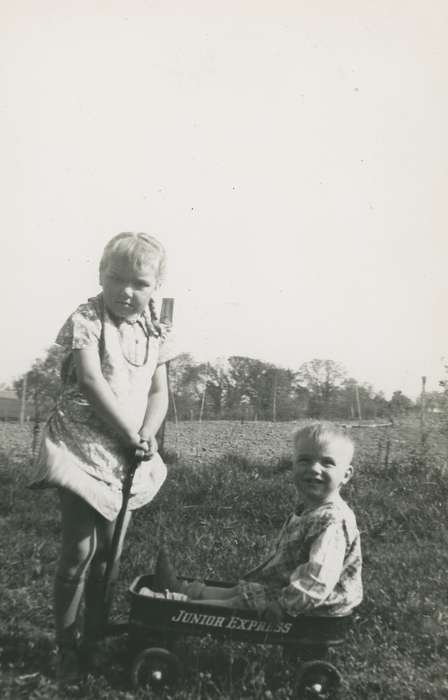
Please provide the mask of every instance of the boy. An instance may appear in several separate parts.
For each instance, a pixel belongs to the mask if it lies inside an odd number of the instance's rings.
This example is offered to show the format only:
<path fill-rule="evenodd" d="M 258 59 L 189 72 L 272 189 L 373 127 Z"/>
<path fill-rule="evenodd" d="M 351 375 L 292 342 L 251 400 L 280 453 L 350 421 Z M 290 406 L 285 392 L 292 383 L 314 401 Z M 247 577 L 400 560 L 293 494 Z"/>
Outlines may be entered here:
<path fill-rule="evenodd" d="M 194 602 L 233 608 L 258 610 L 270 623 L 278 622 L 286 614 L 292 616 L 303 614 L 325 616 L 344 616 L 362 601 L 361 558 L 360 537 L 353 512 L 340 496 L 340 489 L 352 476 L 353 441 L 343 428 L 328 422 L 306 424 L 294 433 L 294 457 L 293 468 L 294 480 L 302 506 L 298 512 L 290 515 L 281 529 L 278 539 L 269 557 L 235 586 L 228 588 L 207 586 L 201 582 L 185 583 L 177 580 L 163 549 L 159 555 L 155 577 L 155 589 L 181 592 Z"/>

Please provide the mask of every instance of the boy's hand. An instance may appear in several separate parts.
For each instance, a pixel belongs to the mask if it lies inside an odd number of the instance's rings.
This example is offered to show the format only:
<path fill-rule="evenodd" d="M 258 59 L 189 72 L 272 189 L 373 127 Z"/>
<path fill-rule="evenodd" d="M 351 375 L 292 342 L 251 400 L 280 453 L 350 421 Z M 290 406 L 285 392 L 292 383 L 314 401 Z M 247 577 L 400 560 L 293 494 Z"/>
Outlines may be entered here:
<path fill-rule="evenodd" d="M 283 611 L 278 602 L 272 601 L 267 605 L 266 609 L 263 614 L 263 619 L 272 624 L 277 624 L 282 620 L 283 616 Z"/>

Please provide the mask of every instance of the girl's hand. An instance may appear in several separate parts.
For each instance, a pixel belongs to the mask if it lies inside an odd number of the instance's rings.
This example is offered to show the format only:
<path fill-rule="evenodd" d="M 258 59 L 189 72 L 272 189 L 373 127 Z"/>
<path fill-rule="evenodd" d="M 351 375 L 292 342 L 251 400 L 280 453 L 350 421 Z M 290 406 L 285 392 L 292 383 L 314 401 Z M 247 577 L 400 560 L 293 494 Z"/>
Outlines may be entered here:
<path fill-rule="evenodd" d="M 142 440 L 141 436 L 137 433 L 133 433 L 129 432 L 126 436 L 125 440 L 126 446 L 127 451 L 130 459 L 138 462 L 143 460 L 146 452 L 145 446 L 142 445 Z"/>
<path fill-rule="evenodd" d="M 149 460 L 157 453 L 158 449 L 158 445 L 155 436 L 150 435 L 146 438 L 140 437 L 140 443 L 136 451 L 136 458 L 140 460 L 145 461 Z"/>

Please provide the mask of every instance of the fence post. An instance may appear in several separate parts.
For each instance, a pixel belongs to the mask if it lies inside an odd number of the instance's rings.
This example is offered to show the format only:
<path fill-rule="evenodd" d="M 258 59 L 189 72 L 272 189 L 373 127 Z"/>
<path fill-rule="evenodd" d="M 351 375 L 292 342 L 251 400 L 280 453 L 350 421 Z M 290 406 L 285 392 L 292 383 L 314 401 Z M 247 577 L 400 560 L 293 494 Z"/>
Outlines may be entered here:
<path fill-rule="evenodd" d="M 36 456 L 36 452 L 39 438 L 40 427 L 40 423 L 39 418 L 35 417 L 33 428 L 32 446 L 32 450 L 33 458 Z"/>
<path fill-rule="evenodd" d="M 421 402 L 420 422 L 421 432 L 421 440 L 423 446 L 425 444 L 426 436 L 426 380 L 426 376 L 422 376 Z"/>
<path fill-rule="evenodd" d="M 273 387 L 273 393 L 272 414 L 274 424 L 277 420 L 277 370 L 278 369 L 274 368 Z"/>
<path fill-rule="evenodd" d="M 199 415 L 199 424 L 201 425 L 203 418 L 204 410 L 205 406 L 205 402 L 207 386 L 207 379 L 204 386 L 204 390 L 202 395 L 200 408 Z"/>
<path fill-rule="evenodd" d="M 24 376 L 21 395 L 20 412 L 20 425 L 23 426 L 25 421 L 25 416 L 27 392 L 28 372 Z"/>
<path fill-rule="evenodd" d="M 174 307 L 174 298 L 170 298 L 164 297 L 162 300 L 160 315 L 160 322 L 171 326 L 173 321 Z M 166 416 L 160 427 L 156 437 L 158 444 L 160 453 L 163 459 L 164 453 L 165 436 Z M 166 364 L 166 368 L 168 385 L 168 395 L 170 394 L 169 377 L 169 360 Z"/>
<path fill-rule="evenodd" d="M 359 421 L 362 421 L 362 416 L 360 400 L 359 393 L 358 385 L 359 384 L 355 383 L 355 391 L 356 403 Z"/>

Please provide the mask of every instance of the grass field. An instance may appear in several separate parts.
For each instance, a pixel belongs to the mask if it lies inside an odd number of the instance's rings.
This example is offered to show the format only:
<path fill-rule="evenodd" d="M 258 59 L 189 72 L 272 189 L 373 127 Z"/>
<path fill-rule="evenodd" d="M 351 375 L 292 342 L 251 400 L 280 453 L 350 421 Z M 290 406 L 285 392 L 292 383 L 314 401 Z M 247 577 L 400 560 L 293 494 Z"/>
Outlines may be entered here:
<path fill-rule="evenodd" d="M 344 675 L 343 699 L 432 700 L 448 697 L 448 533 L 447 512 L 448 490 L 448 446 L 439 425 L 430 426 L 423 450 L 417 423 L 408 422 L 389 428 L 353 428 L 357 444 L 356 475 L 344 493 L 356 512 L 363 539 L 365 598 L 346 644 L 334 652 L 333 660 Z M 178 570 L 184 574 L 231 581 L 257 562 L 295 502 L 287 450 L 292 424 L 225 422 L 167 425 L 166 446 L 171 464 L 168 480 L 154 502 L 136 514 L 128 536 L 113 614 L 125 617 L 128 610 L 127 589 L 134 576 L 151 571 L 161 536 L 165 537 Z M 0 426 L 0 634 L 0 697 L 54 700 L 61 697 L 54 679 L 55 653 L 52 634 L 51 587 L 58 555 L 59 524 L 55 492 L 33 492 L 26 489 L 31 467 L 31 434 L 28 429 L 4 424 Z M 194 699 L 284 699 L 291 696 L 291 672 L 278 648 L 222 643 L 207 637 L 186 642 L 182 651 L 186 674 L 181 686 L 161 696 L 165 698 Z M 146 697 L 131 690 L 125 670 L 125 637 L 107 644 L 108 661 L 102 674 L 87 679 L 86 684 L 71 693 L 73 697 L 121 700 Z"/>

